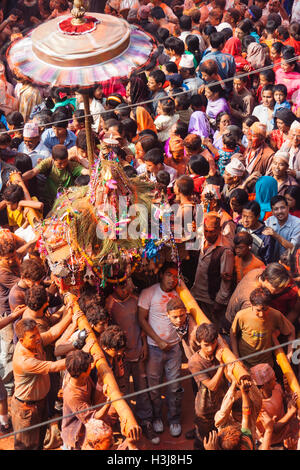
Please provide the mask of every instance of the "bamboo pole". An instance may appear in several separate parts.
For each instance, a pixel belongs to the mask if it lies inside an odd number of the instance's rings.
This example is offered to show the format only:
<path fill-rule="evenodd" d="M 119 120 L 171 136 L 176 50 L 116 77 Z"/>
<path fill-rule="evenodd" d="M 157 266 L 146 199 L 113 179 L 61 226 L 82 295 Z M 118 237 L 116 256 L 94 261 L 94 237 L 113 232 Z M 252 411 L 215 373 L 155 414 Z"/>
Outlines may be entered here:
<path fill-rule="evenodd" d="M 107 392 L 110 400 L 117 400 L 112 404 L 119 416 L 120 420 L 122 433 L 127 437 L 129 437 L 129 433 L 132 428 L 138 426 L 134 415 L 130 407 L 122 397 L 123 396 L 120 391 L 112 371 L 107 362 L 103 352 L 97 341 L 96 337 L 84 313 L 78 320 L 77 324 L 80 329 L 84 329 L 88 332 L 87 343 L 90 339 L 95 341 L 89 352 L 98 359 L 97 360 L 95 365 L 102 379 L 104 384 L 106 384 L 108 388 Z M 66 294 L 67 303 L 72 304 L 72 306 L 74 313 L 80 311 L 76 296 L 70 293 Z"/>
<path fill-rule="evenodd" d="M 87 145 L 87 151 L 89 164 L 89 168 L 90 176 L 92 171 L 92 167 L 94 163 L 94 151 L 92 135 L 91 122 L 90 110 L 89 99 L 89 95 L 85 93 L 82 94 L 83 98 L 84 105 L 85 121 L 85 126 Z"/>
<path fill-rule="evenodd" d="M 300 410 L 300 387 L 298 381 L 286 356 L 282 348 L 275 349 L 276 360 L 284 375 L 292 392 L 297 393 L 298 398 L 297 401 L 297 406 Z M 187 309 L 193 316 L 197 324 L 206 323 L 211 323 L 209 319 L 205 315 L 200 308 L 198 304 L 185 285 L 185 284 L 181 279 L 180 284 L 177 288 L 177 291 L 181 298 Z M 228 346 L 224 339 L 219 336 L 218 341 L 219 345 L 224 348 L 222 360 L 225 363 L 231 362 L 237 359 Z M 240 361 L 234 364 L 233 373 L 238 382 L 244 378 L 249 377 L 249 373 Z"/>
<path fill-rule="evenodd" d="M 206 316 L 200 308 L 198 304 L 187 288 L 183 280 L 181 280 L 177 288 L 177 291 L 181 299 L 185 305 L 188 312 L 192 315 L 195 320 L 197 324 L 208 323 L 212 323 Z M 227 363 L 237 360 L 236 356 L 232 353 L 227 344 L 219 334 L 218 340 L 218 344 L 223 348 L 222 361 L 223 363 Z M 242 379 L 249 378 L 249 373 L 246 369 L 241 362 L 236 362 L 233 369 L 233 373 L 239 384 Z"/>
<path fill-rule="evenodd" d="M 282 348 L 279 348 L 275 350 L 276 361 L 281 369 L 287 380 L 288 384 L 290 388 L 293 393 L 297 393 L 297 405 L 298 411 L 300 408 L 300 387 L 298 381 L 286 356 Z"/>

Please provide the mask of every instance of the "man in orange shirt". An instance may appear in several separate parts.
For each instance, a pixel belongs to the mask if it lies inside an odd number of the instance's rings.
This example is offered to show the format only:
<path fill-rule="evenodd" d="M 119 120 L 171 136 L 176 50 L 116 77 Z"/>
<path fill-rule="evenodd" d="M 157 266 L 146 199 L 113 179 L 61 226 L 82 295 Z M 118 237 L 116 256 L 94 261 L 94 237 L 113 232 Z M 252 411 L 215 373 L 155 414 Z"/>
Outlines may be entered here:
<path fill-rule="evenodd" d="M 15 384 L 15 390 L 11 404 L 11 412 L 14 432 L 48 420 L 47 403 L 47 396 L 50 389 L 50 382 L 49 373 L 54 372 L 59 372 L 65 369 L 65 359 L 59 360 L 55 362 L 45 360 L 46 356 L 44 347 L 56 340 L 61 335 L 61 330 L 54 327 L 47 331 L 40 334 L 37 324 L 34 319 L 22 319 L 16 325 L 15 329 L 19 340 L 16 346 L 13 358 L 13 368 Z M 46 427 L 44 426 L 16 434 L 14 440 L 14 450 L 42 450 L 45 435 Z"/>

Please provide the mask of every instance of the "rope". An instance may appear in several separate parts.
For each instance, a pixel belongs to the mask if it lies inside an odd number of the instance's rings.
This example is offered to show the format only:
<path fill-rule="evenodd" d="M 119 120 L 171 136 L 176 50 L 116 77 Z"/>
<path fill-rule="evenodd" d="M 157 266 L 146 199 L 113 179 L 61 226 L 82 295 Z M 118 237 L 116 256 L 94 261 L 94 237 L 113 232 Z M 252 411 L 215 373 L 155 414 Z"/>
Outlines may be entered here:
<path fill-rule="evenodd" d="M 276 349 L 284 347 L 295 342 L 297 340 L 293 340 L 268 348 L 262 351 L 256 352 L 239 358 L 233 361 L 227 363 L 217 365 L 186 376 L 180 377 L 176 379 L 164 382 L 164 383 L 131 393 L 125 395 L 119 398 L 94 405 L 85 409 L 81 410 L 65 415 L 48 420 L 41 423 L 24 428 L 20 430 L 11 432 L 7 434 L 0 436 L 0 439 L 11 437 L 23 432 L 27 432 L 52 423 L 68 418 L 78 415 L 78 414 L 96 410 L 101 407 L 108 404 L 112 404 L 116 401 L 121 400 L 126 400 L 151 391 L 159 389 L 163 387 L 195 377 L 202 374 L 212 372 L 216 370 L 220 367 L 225 367 L 232 364 L 251 358 L 256 357 L 267 352 L 275 351 Z"/>
<path fill-rule="evenodd" d="M 272 69 L 276 64 L 270 64 L 272 65 L 262 67 L 249 72 L 246 72 L 242 74 L 238 74 L 233 76 L 222 80 L 211 82 L 204 85 L 210 87 L 214 86 L 218 84 L 223 84 L 232 81 L 236 78 L 248 77 L 248 76 L 261 73 L 263 71 Z M 151 99 L 146 101 L 133 104 L 126 103 L 127 107 L 131 108 L 135 107 L 153 103 L 156 99 Z M 81 118 L 97 116 L 106 114 L 107 112 L 114 111 L 114 109 L 110 109 L 112 110 L 107 110 L 96 113 L 90 114 L 86 114 Z M 71 120 L 70 118 L 61 120 L 55 121 L 48 123 L 47 122 L 47 126 L 68 122 Z M 1 131 L 0 134 L 7 134 L 15 132 L 19 132 L 24 130 L 24 127 L 18 129 L 14 129 L 10 131 Z M 172 98 L 182 95 L 187 94 L 191 92 L 191 90 L 186 90 L 172 95 Z M 288 59 L 287 58 L 286 62 L 293 62 L 297 59 L 300 59 L 300 56 L 295 56 L 294 58 Z M 167 99 L 171 97 L 168 95 L 164 97 L 161 97 L 160 100 Z"/>

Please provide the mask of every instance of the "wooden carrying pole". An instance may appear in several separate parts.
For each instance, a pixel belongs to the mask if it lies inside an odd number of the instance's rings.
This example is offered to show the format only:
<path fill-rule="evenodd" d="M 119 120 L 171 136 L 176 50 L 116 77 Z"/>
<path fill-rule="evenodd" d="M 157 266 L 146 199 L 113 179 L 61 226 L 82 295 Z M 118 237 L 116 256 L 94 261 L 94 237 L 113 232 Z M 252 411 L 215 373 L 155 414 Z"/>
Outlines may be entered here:
<path fill-rule="evenodd" d="M 87 150 L 89 165 L 89 169 L 90 175 L 92 171 L 92 167 L 94 163 L 94 152 L 92 135 L 91 122 L 90 109 L 89 100 L 89 96 L 86 92 L 82 94 L 84 104 L 85 122 L 86 139 L 87 143 Z"/>
<path fill-rule="evenodd" d="M 88 335 L 86 342 L 93 340 L 95 341 L 89 352 L 94 356 L 96 354 L 97 360 L 95 365 L 102 379 L 103 383 L 107 385 L 108 389 L 107 392 L 110 401 L 115 400 L 112 405 L 118 414 L 120 419 L 122 432 L 127 438 L 129 432 L 133 427 L 138 425 L 130 407 L 123 398 L 111 369 L 108 365 L 106 359 L 102 350 L 98 343 L 95 335 L 85 315 L 79 317 L 77 324 L 79 329 L 86 329 Z M 67 303 L 72 304 L 73 312 L 75 313 L 81 310 L 77 302 L 77 297 L 69 293 L 66 295 Z"/>
<path fill-rule="evenodd" d="M 198 304 L 187 288 L 184 282 L 181 279 L 180 284 L 177 288 L 177 291 L 181 298 L 187 309 L 193 316 L 197 324 L 206 323 L 211 323 L 209 319 L 205 315 L 200 308 Z M 277 348 L 275 352 L 276 359 L 278 364 L 286 378 L 291 391 L 298 394 L 297 405 L 298 409 L 300 409 L 300 386 L 290 364 L 282 348 Z M 223 363 L 228 363 L 237 359 L 228 346 L 224 339 L 219 336 L 218 341 L 219 345 L 224 348 L 222 359 Z M 243 366 L 241 362 L 236 362 L 234 366 L 233 373 L 238 382 L 247 376 L 249 377 L 249 373 L 245 367 Z"/>
<path fill-rule="evenodd" d="M 282 348 L 279 348 L 275 350 L 275 352 L 276 360 L 278 364 L 286 378 L 289 386 L 291 390 L 293 393 L 297 393 L 297 407 L 299 411 L 300 409 L 300 388 L 299 383 L 285 354 Z"/>
<path fill-rule="evenodd" d="M 195 320 L 197 324 L 206 323 L 211 323 L 211 322 L 202 311 L 196 301 L 187 288 L 183 280 L 181 280 L 177 288 L 177 291 L 187 310 L 192 315 Z M 234 361 L 236 361 L 236 357 L 229 348 L 227 344 L 219 334 L 218 341 L 219 346 L 223 348 L 222 361 L 224 363 L 228 363 Z M 241 362 L 236 362 L 233 369 L 233 373 L 238 383 L 242 380 L 241 379 L 249 378 L 249 373 L 246 369 Z"/>

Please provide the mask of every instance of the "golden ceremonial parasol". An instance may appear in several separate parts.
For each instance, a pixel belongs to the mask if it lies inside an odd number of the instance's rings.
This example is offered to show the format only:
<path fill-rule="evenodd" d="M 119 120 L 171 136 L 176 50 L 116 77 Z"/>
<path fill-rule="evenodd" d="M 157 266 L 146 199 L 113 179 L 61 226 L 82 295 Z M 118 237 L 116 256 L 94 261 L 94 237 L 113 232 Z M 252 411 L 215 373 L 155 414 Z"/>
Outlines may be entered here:
<path fill-rule="evenodd" d="M 7 58 L 10 68 L 17 76 L 26 78 L 38 85 L 45 86 L 76 88 L 81 90 L 84 99 L 89 162 L 91 167 L 93 160 L 93 154 L 90 121 L 89 117 L 90 113 L 88 96 L 82 90 L 111 79 L 127 77 L 132 71 L 144 67 L 151 59 L 155 46 L 153 38 L 139 28 L 130 25 L 124 19 L 99 13 L 87 13 L 83 5 L 83 0 L 75 0 L 71 15 L 61 16 L 46 22 L 33 29 L 27 36 L 14 42 L 10 47 L 7 53 Z"/>

